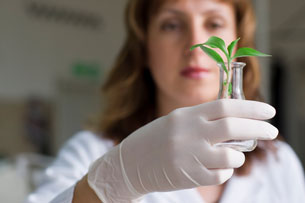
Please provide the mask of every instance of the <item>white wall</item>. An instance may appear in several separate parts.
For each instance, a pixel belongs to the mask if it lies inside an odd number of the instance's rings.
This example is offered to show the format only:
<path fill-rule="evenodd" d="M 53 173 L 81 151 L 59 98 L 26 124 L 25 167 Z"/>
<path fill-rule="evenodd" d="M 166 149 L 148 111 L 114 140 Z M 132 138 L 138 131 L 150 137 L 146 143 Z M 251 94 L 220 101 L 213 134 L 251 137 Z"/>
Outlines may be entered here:
<path fill-rule="evenodd" d="M 122 12 L 125 5 L 124 1 L 94 0 L 47 0 L 35 0 L 38 2 L 67 9 L 90 12 L 100 16 L 103 20 L 104 24 L 101 29 L 97 30 L 84 29 L 84 28 L 62 23 L 58 23 L 41 19 L 35 19 L 27 14 L 25 10 L 26 3 L 32 1 L 16 0 L 1 0 L 0 15 L 0 97 L 11 98 L 23 98 L 29 95 L 41 95 L 49 98 L 54 96 L 56 91 L 55 82 L 57 78 L 67 78 L 71 77 L 70 69 L 72 64 L 80 60 L 90 63 L 97 63 L 104 68 L 108 68 L 111 64 L 123 39 L 124 34 L 122 20 L 123 19 Z"/>
<path fill-rule="evenodd" d="M 270 46 L 270 25 L 269 0 L 253 0 L 256 16 L 257 25 L 256 34 L 256 48 L 262 52 L 265 53 L 271 53 Z M 270 78 L 271 74 L 270 63 L 271 59 L 269 58 L 259 58 L 261 70 L 261 92 L 266 102 L 270 102 L 271 98 L 270 91 Z"/>
<path fill-rule="evenodd" d="M 116 0 L 32 0 L 1 0 L 0 13 L 0 112 L 7 112 L 6 109 L 11 109 L 8 115 L 0 114 L 0 120 L 4 120 L 12 124 L 0 127 L 0 143 L 0 153 L 10 155 L 20 152 L 30 150 L 25 141 L 24 122 L 25 103 L 29 97 L 34 96 L 42 98 L 51 105 L 52 110 L 53 126 L 52 132 L 53 152 L 57 150 L 66 139 L 81 129 L 89 114 L 95 113 L 100 104 L 98 90 L 101 80 L 80 79 L 74 75 L 71 70 L 74 63 L 81 62 L 88 64 L 98 64 L 104 72 L 109 69 L 124 39 L 123 14 L 126 1 Z M 92 29 L 81 26 L 39 18 L 35 18 L 27 12 L 26 7 L 32 2 L 36 2 L 40 5 L 47 5 L 53 8 L 62 9 L 71 12 L 91 13 L 102 19 L 102 26 L 98 29 Z M 21 143 L 20 146 L 15 144 Z"/>

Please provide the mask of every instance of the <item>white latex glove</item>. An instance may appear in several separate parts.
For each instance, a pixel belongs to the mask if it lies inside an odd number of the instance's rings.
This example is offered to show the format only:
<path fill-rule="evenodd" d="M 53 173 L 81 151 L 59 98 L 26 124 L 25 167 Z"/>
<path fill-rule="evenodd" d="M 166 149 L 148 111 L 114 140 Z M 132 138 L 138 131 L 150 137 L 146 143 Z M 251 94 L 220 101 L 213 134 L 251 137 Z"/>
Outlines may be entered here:
<path fill-rule="evenodd" d="M 232 176 L 234 168 L 240 167 L 244 163 L 245 157 L 243 153 L 227 147 L 217 147 L 212 145 L 221 142 L 231 140 L 263 139 L 264 140 L 273 139 L 278 135 L 278 130 L 270 124 L 262 120 L 271 119 L 275 114 L 275 109 L 267 104 L 253 101 L 226 99 L 206 103 L 196 106 L 177 109 L 166 116 L 159 118 L 137 130 L 126 138 L 121 144 L 115 147 L 95 162 L 90 168 L 88 175 L 88 182 L 90 186 L 104 203 L 133 202 L 138 198 L 150 192 L 178 190 L 202 186 L 222 184 Z"/>

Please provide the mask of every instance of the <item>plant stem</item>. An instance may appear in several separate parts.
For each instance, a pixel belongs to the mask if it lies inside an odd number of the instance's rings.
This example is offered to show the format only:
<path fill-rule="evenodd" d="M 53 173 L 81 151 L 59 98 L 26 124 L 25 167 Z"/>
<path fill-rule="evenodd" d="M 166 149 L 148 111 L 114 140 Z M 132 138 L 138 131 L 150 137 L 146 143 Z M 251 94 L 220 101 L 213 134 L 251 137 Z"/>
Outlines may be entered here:
<path fill-rule="evenodd" d="M 228 60 L 228 67 L 227 67 L 228 69 L 225 87 L 224 89 L 225 93 L 225 98 L 228 99 L 229 99 L 231 95 L 229 93 L 229 88 L 231 81 L 231 76 L 230 78 L 231 74 L 231 62 L 232 61 Z"/>

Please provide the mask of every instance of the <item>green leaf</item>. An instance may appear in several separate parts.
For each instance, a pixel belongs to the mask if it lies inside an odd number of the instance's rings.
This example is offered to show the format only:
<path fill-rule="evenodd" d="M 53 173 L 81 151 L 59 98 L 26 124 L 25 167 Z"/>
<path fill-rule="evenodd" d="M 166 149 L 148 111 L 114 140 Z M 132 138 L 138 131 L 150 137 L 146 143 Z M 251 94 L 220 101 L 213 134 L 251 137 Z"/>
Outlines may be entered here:
<path fill-rule="evenodd" d="M 222 67 L 227 74 L 228 72 L 228 71 L 225 65 L 223 60 L 219 54 L 215 51 L 214 50 L 204 46 L 200 46 L 201 49 L 209 56 L 218 63 L 219 63 L 223 66 Z"/>
<path fill-rule="evenodd" d="M 190 49 L 191 51 L 198 47 L 202 46 L 204 44 L 195 44 L 197 45 L 193 45 Z"/>
<path fill-rule="evenodd" d="M 210 46 L 212 48 L 219 48 L 228 58 L 228 53 L 226 49 L 225 43 L 222 39 L 215 36 L 211 36 L 203 45 Z"/>
<path fill-rule="evenodd" d="M 232 57 L 232 53 L 234 49 L 234 48 L 239 40 L 241 39 L 239 37 L 238 39 L 232 42 L 231 43 L 228 47 L 227 49 L 228 49 L 230 59 Z"/>
<path fill-rule="evenodd" d="M 236 53 L 232 59 L 240 57 L 254 56 L 267 57 L 272 55 L 265 54 L 256 50 L 251 48 L 244 47 L 239 49 L 238 49 Z"/>

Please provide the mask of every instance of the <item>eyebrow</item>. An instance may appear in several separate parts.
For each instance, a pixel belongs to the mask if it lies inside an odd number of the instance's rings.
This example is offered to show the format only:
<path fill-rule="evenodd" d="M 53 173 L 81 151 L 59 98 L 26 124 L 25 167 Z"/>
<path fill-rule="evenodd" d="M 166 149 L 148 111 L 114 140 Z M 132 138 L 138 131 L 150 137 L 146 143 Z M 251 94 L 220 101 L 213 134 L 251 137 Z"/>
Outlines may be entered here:
<path fill-rule="evenodd" d="M 175 9 L 169 8 L 165 8 L 161 10 L 160 13 L 168 12 L 171 13 L 178 15 L 185 16 L 185 13 L 182 11 Z M 210 9 L 201 13 L 203 14 L 201 15 L 211 14 L 218 13 L 222 13 L 218 10 L 214 9 Z"/>

